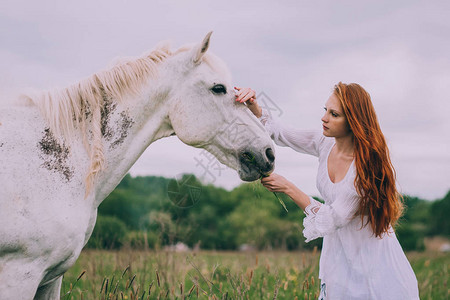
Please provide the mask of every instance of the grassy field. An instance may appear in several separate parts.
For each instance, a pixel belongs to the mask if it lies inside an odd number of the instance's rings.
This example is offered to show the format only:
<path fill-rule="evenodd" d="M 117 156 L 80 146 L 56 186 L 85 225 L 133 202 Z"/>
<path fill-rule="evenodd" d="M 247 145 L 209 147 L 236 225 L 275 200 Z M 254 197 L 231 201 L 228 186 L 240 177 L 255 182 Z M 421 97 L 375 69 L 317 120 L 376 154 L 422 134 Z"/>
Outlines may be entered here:
<path fill-rule="evenodd" d="M 63 281 L 61 299 L 317 299 L 319 289 L 318 270 L 319 253 L 315 251 L 311 252 L 252 252 L 248 253 L 234 252 L 196 252 L 178 253 L 159 251 L 99 251 L 87 250 L 82 253 L 75 266 L 66 273 Z M 421 299 L 449 299 L 450 291 L 448 286 L 450 254 L 424 252 L 407 254 L 418 279 Z"/>

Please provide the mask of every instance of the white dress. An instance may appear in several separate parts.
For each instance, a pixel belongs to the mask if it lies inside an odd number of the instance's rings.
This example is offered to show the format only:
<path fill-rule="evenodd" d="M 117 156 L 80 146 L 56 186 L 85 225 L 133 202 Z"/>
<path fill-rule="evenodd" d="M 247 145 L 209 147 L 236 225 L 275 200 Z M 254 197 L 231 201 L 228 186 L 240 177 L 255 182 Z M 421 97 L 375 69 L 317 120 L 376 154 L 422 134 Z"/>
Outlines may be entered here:
<path fill-rule="evenodd" d="M 353 299 L 408 300 L 419 299 L 417 279 L 399 243 L 393 230 L 381 238 L 376 238 L 369 225 L 361 228 L 361 217 L 353 217 L 358 207 L 359 197 L 354 186 L 355 172 L 354 161 L 342 181 L 334 183 L 329 179 L 327 163 L 329 154 L 334 145 L 334 138 L 325 137 L 320 131 L 306 131 L 281 126 L 278 122 L 270 117 L 264 109 L 260 120 L 277 145 L 289 147 L 299 152 L 313 155 L 319 158 L 319 165 L 316 185 L 323 199 L 324 205 L 310 197 L 311 204 L 305 210 L 306 216 L 303 220 L 304 229 L 303 233 L 307 242 L 323 236 L 323 245 L 321 253 L 319 275 L 322 288 L 320 299 L 342 299 L 349 300 Z"/>

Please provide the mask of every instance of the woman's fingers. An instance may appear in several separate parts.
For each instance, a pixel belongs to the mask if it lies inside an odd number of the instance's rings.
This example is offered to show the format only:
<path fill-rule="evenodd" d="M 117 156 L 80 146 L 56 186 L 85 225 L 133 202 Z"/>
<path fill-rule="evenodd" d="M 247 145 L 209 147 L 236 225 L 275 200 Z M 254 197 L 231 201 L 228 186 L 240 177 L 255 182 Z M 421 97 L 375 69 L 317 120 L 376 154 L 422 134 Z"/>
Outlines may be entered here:
<path fill-rule="evenodd" d="M 249 93 L 243 95 L 237 99 L 235 100 L 240 102 L 243 103 L 244 103 L 251 100 L 253 101 L 256 99 Z"/>
<path fill-rule="evenodd" d="M 264 185 L 264 186 L 268 191 L 273 192 L 277 192 L 279 191 L 277 187 L 274 187 L 270 185 Z"/>
<path fill-rule="evenodd" d="M 252 100 L 254 101 L 256 98 L 255 93 L 256 92 L 249 88 L 241 88 L 235 87 L 236 91 L 237 89 L 236 96 L 236 101 L 243 103 L 247 101 Z"/>
<path fill-rule="evenodd" d="M 261 182 L 263 185 L 269 182 L 267 181 L 270 181 L 270 174 L 269 176 L 261 178 Z"/>
<path fill-rule="evenodd" d="M 240 101 L 241 101 L 248 95 L 252 93 L 248 90 L 250 89 L 240 89 L 237 93 L 237 95 L 236 93 L 237 99 L 235 100 Z"/>
<path fill-rule="evenodd" d="M 241 101 L 239 102 L 243 103 L 252 98 L 253 96 L 252 92 L 250 91 L 248 91 L 239 98 L 241 99 L 237 101 Z"/>
<path fill-rule="evenodd" d="M 275 173 L 272 173 L 272 174 L 266 177 L 261 178 L 261 182 L 263 186 L 272 192 L 283 192 L 285 188 L 286 183 L 286 179 L 282 176 L 279 175 Z"/>
<path fill-rule="evenodd" d="M 242 89 L 238 91 L 236 95 L 238 98 L 238 99 L 242 99 L 242 97 L 246 95 L 246 93 L 247 95 L 249 91 L 246 89 Z"/>
<path fill-rule="evenodd" d="M 236 93 L 235 91 L 236 102 L 245 103 L 249 109 L 255 116 L 259 118 L 262 114 L 262 110 L 260 106 L 258 104 L 256 100 L 256 98 L 255 91 L 249 88 L 243 88 L 235 87 Z"/>
<path fill-rule="evenodd" d="M 265 178 L 261 179 L 261 184 L 267 189 L 272 192 L 277 192 L 279 188 L 279 187 L 273 179 L 270 179 Z"/>
<path fill-rule="evenodd" d="M 274 188 L 276 187 L 276 183 L 274 179 L 269 176 L 265 177 L 261 179 L 261 184 L 265 187 L 269 189 L 270 188 Z"/>

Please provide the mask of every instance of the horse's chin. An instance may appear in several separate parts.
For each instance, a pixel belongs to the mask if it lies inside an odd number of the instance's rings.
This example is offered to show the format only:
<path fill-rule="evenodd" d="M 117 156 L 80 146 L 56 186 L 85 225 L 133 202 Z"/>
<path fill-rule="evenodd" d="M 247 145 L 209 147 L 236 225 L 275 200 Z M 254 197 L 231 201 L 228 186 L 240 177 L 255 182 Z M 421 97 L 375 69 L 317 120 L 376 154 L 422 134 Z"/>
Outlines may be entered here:
<path fill-rule="evenodd" d="M 238 172 L 239 176 L 242 181 L 251 182 L 259 179 L 265 175 L 260 173 L 259 171 L 255 170 L 247 171 L 249 170 L 243 171 L 245 170 L 239 170 Z"/>
<path fill-rule="evenodd" d="M 273 171 L 274 169 L 274 164 L 271 164 L 268 169 L 262 170 L 261 169 L 256 167 L 250 166 L 244 164 L 240 164 L 240 168 L 237 170 L 240 178 L 243 181 L 249 182 L 261 179 L 263 177 L 269 176 Z"/>

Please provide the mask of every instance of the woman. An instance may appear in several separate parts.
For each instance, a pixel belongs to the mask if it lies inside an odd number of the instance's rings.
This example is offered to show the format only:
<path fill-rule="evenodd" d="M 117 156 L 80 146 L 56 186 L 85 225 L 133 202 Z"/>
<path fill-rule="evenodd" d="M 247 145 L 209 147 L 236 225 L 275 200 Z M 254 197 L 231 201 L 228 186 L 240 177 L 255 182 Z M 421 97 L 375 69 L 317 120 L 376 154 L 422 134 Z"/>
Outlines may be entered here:
<path fill-rule="evenodd" d="M 336 85 L 324 108 L 326 112 L 322 118 L 324 132 L 306 131 L 283 127 L 258 105 L 254 91 L 248 88 L 236 88 L 236 101 L 247 104 L 248 108 L 258 117 L 277 145 L 290 147 L 299 152 L 313 155 L 319 157 L 319 166 L 317 178 L 317 187 L 325 203 L 321 203 L 308 196 L 292 183 L 278 174 L 272 174 L 260 181 L 269 191 L 286 193 L 304 212 L 306 216 L 303 221 L 306 242 L 323 236 L 323 244 L 320 261 L 319 277 L 321 281 L 321 291 L 319 299 L 408 299 L 419 299 L 417 281 L 414 273 L 391 227 L 400 216 L 402 211 L 402 206 L 395 182 L 395 172 L 391 163 L 387 146 L 379 125 L 369 94 L 358 84 L 344 84 L 340 82 Z"/>

